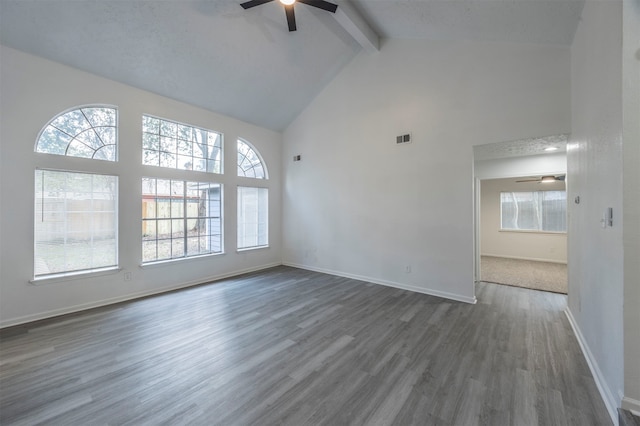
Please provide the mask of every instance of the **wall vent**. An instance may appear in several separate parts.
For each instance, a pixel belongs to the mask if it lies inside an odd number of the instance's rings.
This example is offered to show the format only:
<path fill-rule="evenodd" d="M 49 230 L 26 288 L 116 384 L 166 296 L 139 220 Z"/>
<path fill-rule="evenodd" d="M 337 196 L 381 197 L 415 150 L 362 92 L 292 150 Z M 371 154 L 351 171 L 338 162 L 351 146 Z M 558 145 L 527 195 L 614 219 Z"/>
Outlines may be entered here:
<path fill-rule="evenodd" d="M 407 133 L 407 134 L 400 135 L 396 137 L 396 144 L 402 144 L 411 143 L 412 141 L 412 137 L 411 133 Z"/>

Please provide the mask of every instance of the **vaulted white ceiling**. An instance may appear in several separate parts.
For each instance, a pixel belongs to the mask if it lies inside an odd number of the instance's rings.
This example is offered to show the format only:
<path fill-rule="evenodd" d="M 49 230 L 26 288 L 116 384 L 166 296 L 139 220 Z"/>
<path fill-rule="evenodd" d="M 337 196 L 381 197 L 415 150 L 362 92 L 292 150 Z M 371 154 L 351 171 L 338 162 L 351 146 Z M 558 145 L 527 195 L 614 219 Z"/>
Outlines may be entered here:
<path fill-rule="evenodd" d="M 440 40 L 472 40 L 521 43 L 542 43 L 571 45 L 584 3 L 582 0 L 352 0 L 354 4 L 373 28 L 381 37 Z"/>
<path fill-rule="evenodd" d="M 0 0 L 0 42 L 4 45 L 81 69 L 127 84 L 275 130 L 283 130 L 362 48 L 350 25 L 354 22 L 321 10 L 302 4 L 295 6 L 298 31 L 288 32 L 283 7 L 276 1 L 244 11 L 239 5 L 244 0 Z M 570 45 L 580 17 L 583 0 L 353 0 L 351 4 L 337 1 L 346 11 L 349 7 L 381 37 L 439 40 L 476 40 Z"/>

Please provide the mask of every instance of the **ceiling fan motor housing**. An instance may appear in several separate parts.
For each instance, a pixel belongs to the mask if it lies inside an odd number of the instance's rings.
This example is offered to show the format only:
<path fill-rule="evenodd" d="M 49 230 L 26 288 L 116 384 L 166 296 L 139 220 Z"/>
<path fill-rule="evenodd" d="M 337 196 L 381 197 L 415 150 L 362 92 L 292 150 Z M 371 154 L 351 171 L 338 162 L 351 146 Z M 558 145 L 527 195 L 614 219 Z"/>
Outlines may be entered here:
<path fill-rule="evenodd" d="M 284 6 L 286 18 L 287 18 L 288 28 L 290 32 L 297 30 L 294 8 L 295 3 L 301 3 L 321 9 L 332 13 L 336 12 L 338 6 L 337 5 L 324 0 L 279 0 Z M 245 9 L 252 8 L 275 0 L 251 0 L 240 4 Z"/>

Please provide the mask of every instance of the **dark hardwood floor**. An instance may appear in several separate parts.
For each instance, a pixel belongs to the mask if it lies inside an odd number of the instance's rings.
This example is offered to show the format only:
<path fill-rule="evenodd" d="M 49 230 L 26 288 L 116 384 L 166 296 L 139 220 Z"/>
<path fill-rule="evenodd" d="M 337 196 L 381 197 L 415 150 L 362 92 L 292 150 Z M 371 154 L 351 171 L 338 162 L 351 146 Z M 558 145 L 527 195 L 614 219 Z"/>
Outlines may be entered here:
<path fill-rule="evenodd" d="M 276 425 L 362 425 L 608 425 L 612 424 L 564 312 L 566 296 L 481 282 L 477 288 L 478 305 L 471 305 L 354 280 L 286 267 L 279 267 L 210 284 L 3 330 L 0 334 L 0 425 Z"/>

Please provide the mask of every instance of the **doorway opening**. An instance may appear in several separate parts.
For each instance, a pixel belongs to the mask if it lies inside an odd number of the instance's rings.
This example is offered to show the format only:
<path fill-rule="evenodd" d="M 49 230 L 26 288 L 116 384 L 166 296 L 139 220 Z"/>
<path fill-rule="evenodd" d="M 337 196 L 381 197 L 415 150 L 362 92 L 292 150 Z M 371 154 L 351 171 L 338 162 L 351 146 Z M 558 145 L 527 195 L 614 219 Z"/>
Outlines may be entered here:
<path fill-rule="evenodd" d="M 566 294 L 568 290 L 567 279 L 566 152 L 567 135 L 559 135 L 549 137 L 474 146 L 475 202 L 475 282 L 482 281 Z"/>

